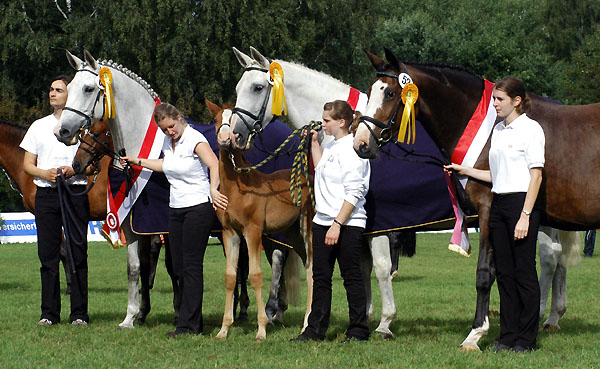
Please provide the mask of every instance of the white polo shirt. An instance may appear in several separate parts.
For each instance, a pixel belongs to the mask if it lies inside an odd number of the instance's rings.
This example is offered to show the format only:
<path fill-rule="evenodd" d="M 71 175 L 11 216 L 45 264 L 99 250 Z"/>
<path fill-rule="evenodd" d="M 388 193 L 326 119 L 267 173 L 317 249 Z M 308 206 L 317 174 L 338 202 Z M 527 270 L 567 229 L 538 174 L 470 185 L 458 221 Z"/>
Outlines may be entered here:
<path fill-rule="evenodd" d="M 504 194 L 520 192 L 527 192 L 531 178 L 529 170 L 533 168 L 543 168 L 545 161 L 544 154 L 545 138 L 543 130 L 539 123 L 522 114 L 505 127 L 504 121 L 497 124 L 493 130 L 489 155 L 489 160 L 492 182 L 492 192 L 499 194 Z"/>
<path fill-rule="evenodd" d="M 26 151 L 38 156 L 37 157 L 37 167 L 44 170 L 66 166 L 72 166 L 72 162 L 79 146 L 79 144 L 68 146 L 58 140 L 54 134 L 53 130 L 59 121 L 51 114 L 43 118 L 37 120 L 32 123 L 19 146 Z M 87 178 L 85 175 L 77 175 L 67 179 L 66 183 L 72 185 L 87 185 Z M 41 187 L 56 187 L 56 184 L 41 178 L 35 177 L 33 181 L 36 186 Z"/>
<path fill-rule="evenodd" d="M 349 134 L 339 139 L 326 143 L 322 156 L 315 169 L 315 183 L 314 187 L 316 207 L 316 214 L 313 219 L 315 223 L 324 226 L 330 226 L 342 207 L 344 200 L 355 206 L 350 218 L 343 224 L 365 228 L 367 216 L 364 208 L 366 195 L 369 189 L 370 169 L 370 163 L 368 159 L 360 159 L 353 148 L 353 136 Z"/>
<path fill-rule="evenodd" d="M 208 172 L 208 168 L 195 152 L 197 144 L 203 142 L 208 143 L 207 139 L 199 132 L 194 129 L 190 126 L 186 126 L 180 138 L 175 144 L 174 150 L 172 140 L 169 136 L 165 137 L 162 150 L 164 154 L 163 166 L 162 168 L 170 184 L 170 197 L 169 206 L 172 208 L 180 208 L 198 205 L 212 200 L 210 196 L 210 185 Z"/>

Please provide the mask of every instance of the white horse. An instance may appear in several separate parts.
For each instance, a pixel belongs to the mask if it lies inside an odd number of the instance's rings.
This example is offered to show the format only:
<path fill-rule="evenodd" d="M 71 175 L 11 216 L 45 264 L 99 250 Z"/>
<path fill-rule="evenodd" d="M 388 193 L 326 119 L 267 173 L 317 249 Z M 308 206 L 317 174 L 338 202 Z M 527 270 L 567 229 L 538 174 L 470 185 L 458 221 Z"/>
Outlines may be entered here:
<path fill-rule="evenodd" d="M 100 88 L 100 83 L 98 73 L 101 67 L 106 66 L 112 71 L 114 98 L 118 101 L 115 105 L 116 119 L 109 119 L 109 127 L 111 131 L 116 152 L 120 152 L 124 148 L 129 155 L 135 155 L 140 151 L 146 130 L 140 133 L 140 127 L 147 128 L 154 110 L 156 94 L 147 83 L 125 68 L 109 62 L 98 62 L 85 50 L 84 55 L 84 62 L 67 51 L 67 58 L 72 67 L 78 70 L 68 88 L 70 93 L 57 130 L 57 138 L 67 144 L 74 143 L 80 133 L 94 121 L 101 119 L 104 114 L 103 104 L 104 90 Z M 139 248 L 144 247 L 150 247 L 150 237 L 135 234 L 130 227 L 129 213 L 122 223 L 121 229 L 125 235 L 128 251 L 128 298 L 127 313 L 125 319 L 119 324 L 119 328 L 134 328 L 134 323 L 140 312 L 139 286 L 140 266 Z M 159 129 L 156 135 L 164 135 Z M 131 194 L 137 190 L 135 184 Z"/>
<path fill-rule="evenodd" d="M 235 111 L 238 119 L 233 131 L 236 136 L 235 144 L 239 148 L 249 149 L 253 137 L 269 123 L 274 117 L 271 112 L 272 98 L 271 86 L 273 82 L 270 78 L 269 69 L 271 62 L 251 46 L 251 57 L 233 48 L 236 57 L 245 70 L 236 87 L 237 97 Z M 321 120 L 324 103 L 338 99 L 347 100 L 352 87 L 325 74 L 312 70 L 301 65 L 280 60 L 275 60 L 282 66 L 285 98 L 287 106 L 289 122 L 296 128 L 301 128 L 312 120 Z M 376 332 L 389 339 L 394 336 L 389 327 L 396 315 L 396 309 L 392 286 L 391 269 L 392 265 L 388 238 L 387 234 L 367 237 L 373 261 L 362 265 L 368 301 L 368 316 L 370 320 L 374 316 L 370 282 L 371 265 L 375 267 L 375 271 L 380 287 L 382 299 L 382 316 Z"/>
<path fill-rule="evenodd" d="M 566 275 L 568 267 L 577 266 L 581 260 L 581 255 L 582 242 L 580 233 L 559 230 L 545 226 L 541 226 L 538 233 L 540 264 L 541 268 L 539 281 L 541 293 L 540 308 L 540 321 L 544 317 L 549 293 L 550 289 L 552 288 L 551 306 L 549 316 L 542 325 L 542 329 L 550 331 L 556 331 L 560 329 L 558 322 L 567 310 L 566 283 Z"/>

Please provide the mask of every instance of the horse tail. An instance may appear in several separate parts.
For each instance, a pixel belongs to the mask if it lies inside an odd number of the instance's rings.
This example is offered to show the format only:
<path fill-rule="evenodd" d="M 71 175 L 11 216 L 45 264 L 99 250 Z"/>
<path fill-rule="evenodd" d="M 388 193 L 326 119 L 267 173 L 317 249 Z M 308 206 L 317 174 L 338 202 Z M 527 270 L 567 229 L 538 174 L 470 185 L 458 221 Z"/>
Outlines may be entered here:
<path fill-rule="evenodd" d="M 298 254 L 294 250 L 289 250 L 288 256 L 286 262 L 284 269 L 284 275 L 286 286 L 288 304 L 295 306 L 298 306 L 300 303 L 300 281 L 301 265 L 302 261 Z"/>
<path fill-rule="evenodd" d="M 568 267 L 575 267 L 579 265 L 581 261 L 582 239 L 581 232 L 571 231 L 567 231 L 559 230 L 559 239 L 562 246 L 562 253 L 560 263 Z"/>

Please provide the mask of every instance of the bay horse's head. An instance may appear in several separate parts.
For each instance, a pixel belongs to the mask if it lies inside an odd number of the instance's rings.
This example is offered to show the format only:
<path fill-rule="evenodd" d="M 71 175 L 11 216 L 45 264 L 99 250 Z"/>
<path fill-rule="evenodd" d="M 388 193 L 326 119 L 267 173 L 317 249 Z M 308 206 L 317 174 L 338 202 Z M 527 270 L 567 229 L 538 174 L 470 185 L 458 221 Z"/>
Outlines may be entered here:
<path fill-rule="evenodd" d="M 380 147 L 398 135 L 400 118 L 403 113 L 405 105 L 402 100 L 402 93 L 405 85 L 413 81 L 406 65 L 398 60 L 390 50 L 385 49 L 387 62 L 372 53 L 365 51 L 376 71 L 377 78 L 368 91 L 369 99 L 365 113 L 361 118 L 355 134 L 354 143 L 354 149 L 361 158 L 373 158 L 378 154 Z M 419 108 L 417 99 L 414 109 L 415 116 Z M 410 136 L 411 132 L 407 132 Z"/>
<path fill-rule="evenodd" d="M 234 53 L 238 61 L 245 69 L 245 70 L 236 87 L 237 98 L 235 107 L 233 111 L 235 116 L 232 121 L 232 125 L 233 145 L 237 148 L 245 150 L 250 148 L 252 138 L 264 128 L 274 118 L 271 107 L 271 100 L 273 81 L 270 70 L 271 62 L 254 48 L 250 46 L 251 57 L 241 52 L 234 47 Z"/>
<path fill-rule="evenodd" d="M 98 171 L 100 161 L 103 156 L 112 154 L 113 148 L 113 144 L 107 120 L 99 120 L 101 121 L 96 121 L 86 130 L 80 135 L 80 144 L 72 163 L 72 167 L 76 174 L 84 173 L 86 168 L 90 165 L 93 165 Z"/>
<path fill-rule="evenodd" d="M 231 121 L 233 114 L 233 112 L 231 104 L 225 104 L 222 108 L 207 99 L 205 99 L 205 103 L 211 115 L 215 120 L 215 126 L 217 141 L 220 147 L 226 148 L 231 147 Z"/>
<path fill-rule="evenodd" d="M 85 129 L 90 127 L 93 121 L 102 119 L 104 112 L 103 106 L 97 106 L 104 93 L 104 89 L 100 81 L 99 76 L 100 66 L 87 50 L 84 53 L 84 62 L 66 50 L 67 58 L 71 66 L 77 71 L 73 79 L 68 86 L 68 96 L 66 104 L 58 124 L 54 132 L 58 140 L 68 145 L 71 145 L 77 142 L 77 136 Z"/>

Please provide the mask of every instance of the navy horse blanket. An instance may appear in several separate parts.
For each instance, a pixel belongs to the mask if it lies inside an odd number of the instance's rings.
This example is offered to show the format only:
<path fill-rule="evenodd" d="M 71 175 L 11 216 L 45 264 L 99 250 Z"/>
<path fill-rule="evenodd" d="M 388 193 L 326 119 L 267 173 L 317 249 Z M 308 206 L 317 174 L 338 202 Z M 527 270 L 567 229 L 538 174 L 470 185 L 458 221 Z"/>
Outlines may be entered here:
<path fill-rule="evenodd" d="M 371 170 L 370 189 L 367 195 L 366 209 L 368 216 L 366 234 L 373 234 L 389 231 L 414 230 L 452 229 L 454 224 L 454 215 L 447 188 L 444 171 L 441 166 L 412 161 L 421 158 L 408 154 L 395 144 L 390 142 L 383 147 L 378 158 L 371 160 Z M 139 234 L 167 233 L 169 193 L 169 185 L 163 173 L 154 172 L 133 208 L 132 229 Z M 254 147 L 245 154 L 246 159 L 253 164 L 259 163 L 278 147 L 293 131 L 281 121 L 276 120 L 267 126 L 262 134 L 255 139 Z M 294 137 L 282 151 L 282 153 L 259 169 L 266 173 L 291 168 L 294 157 L 291 151 L 295 150 L 300 142 L 299 137 Z M 430 155 L 446 161 L 420 124 L 417 121 L 417 133 L 418 139 L 414 145 L 400 144 L 409 151 L 423 155 Z M 190 126 L 202 133 L 218 156 L 219 151 L 214 124 L 198 124 L 188 119 Z M 124 179 L 122 170 L 110 167 L 111 189 L 117 190 Z M 220 229 L 216 215 L 213 229 Z"/>

